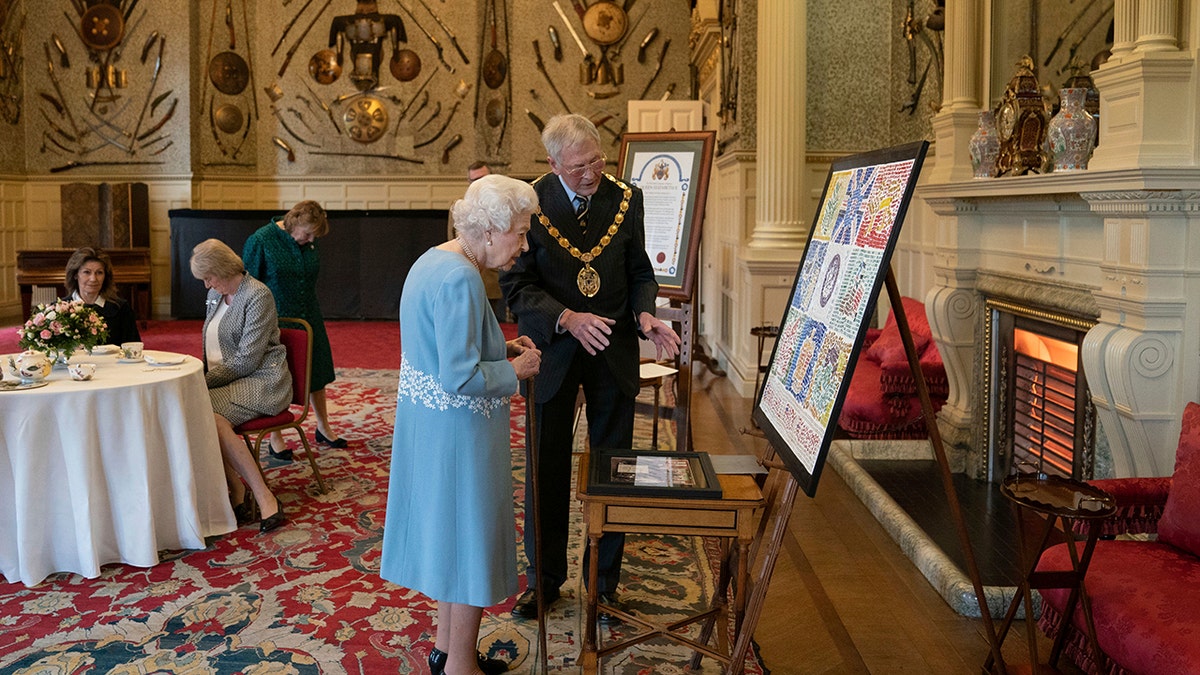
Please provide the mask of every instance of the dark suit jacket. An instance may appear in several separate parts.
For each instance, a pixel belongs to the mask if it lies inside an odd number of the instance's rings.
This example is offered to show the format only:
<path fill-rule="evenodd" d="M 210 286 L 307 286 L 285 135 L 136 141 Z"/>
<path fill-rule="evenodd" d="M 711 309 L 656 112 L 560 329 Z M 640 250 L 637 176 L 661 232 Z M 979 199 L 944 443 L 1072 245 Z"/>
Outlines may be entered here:
<path fill-rule="evenodd" d="M 578 354 L 586 354 L 579 342 L 568 333 L 556 334 L 556 322 L 564 309 L 591 313 L 616 320 L 608 347 L 601 353 L 624 393 L 635 397 L 639 388 L 638 327 L 635 317 L 642 312 L 654 313 L 658 286 L 645 246 L 642 193 L 634 186 L 624 221 L 601 254 L 590 264 L 600 276 L 600 290 L 592 299 L 582 295 L 575 279 L 584 263 L 570 255 L 534 216 L 528 236 L 529 249 L 501 279 L 510 308 L 517 317 L 519 332 L 530 337 L 542 352 L 541 368 L 536 380 L 536 402 L 544 402 L 557 393 L 570 362 Z M 590 203 L 586 237 L 579 227 L 573 209 L 557 176 L 551 172 L 534 183 L 542 211 L 566 238 L 584 253 L 598 244 L 619 211 L 623 192 L 612 180 L 604 179 Z"/>

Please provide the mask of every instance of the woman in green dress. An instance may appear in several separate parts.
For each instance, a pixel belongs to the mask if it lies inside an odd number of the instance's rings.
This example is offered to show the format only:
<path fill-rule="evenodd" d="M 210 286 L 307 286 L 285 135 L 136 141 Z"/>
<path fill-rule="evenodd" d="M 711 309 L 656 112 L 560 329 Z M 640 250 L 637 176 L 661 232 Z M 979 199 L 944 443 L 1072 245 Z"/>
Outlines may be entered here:
<path fill-rule="evenodd" d="M 316 201 L 307 200 L 297 203 L 285 216 L 273 218 L 271 222 L 254 232 L 246 241 L 242 256 L 248 272 L 267 286 L 274 296 L 280 317 L 294 317 L 306 320 L 313 327 L 312 368 L 309 400 L 317 420 L 316 441 L 337 448 L 346 447 L 346 441 L 338 436 L 329 425 L 325 387 L 335 379 L 332 353 L 317 298 L 316 287 L 320 264 L 316 239 L 329 233 L 329 222 L 325 211 Z M 291 450 L 286 448 L 280 433 L 271 437 L 271 455 L 279 459 L 291 459 Z"/>

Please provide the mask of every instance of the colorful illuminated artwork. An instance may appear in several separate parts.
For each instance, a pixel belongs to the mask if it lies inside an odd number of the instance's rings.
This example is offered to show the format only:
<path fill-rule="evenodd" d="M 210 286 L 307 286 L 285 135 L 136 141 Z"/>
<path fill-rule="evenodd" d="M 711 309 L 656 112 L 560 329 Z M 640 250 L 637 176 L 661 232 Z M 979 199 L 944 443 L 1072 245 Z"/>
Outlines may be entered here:
<path fill-rule="evenodd" d="M 833 164 L 799 268 L 754 415 L 807 494 L 813 495 L 849 379 L 850 371 L 887 270 L 893 248 L 928 144 L 922 142 L 846 158 Z"/>

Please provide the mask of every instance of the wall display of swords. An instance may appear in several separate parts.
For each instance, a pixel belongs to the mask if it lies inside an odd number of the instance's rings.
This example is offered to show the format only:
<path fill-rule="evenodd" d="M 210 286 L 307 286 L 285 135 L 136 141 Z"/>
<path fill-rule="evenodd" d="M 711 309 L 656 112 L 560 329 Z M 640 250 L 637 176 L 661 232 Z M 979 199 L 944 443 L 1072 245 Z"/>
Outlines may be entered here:
<path fill-rule="evenodd" d="M 171 121 L 175 116 L 180 97 L 164 75 L 168 60 L 185 67 L 186 45 L 168 49 L 165 35 L 154 26 L 160 19 L 146 20 L 150 11 L 136 0 L 71 0 L 37 7 L 39 12 L 50 11 L 48 29 L 39 45 L 29 45 L 28 57 L 44 75 L 44 86 L 36 86 L 35 125 L 41 126 L 38 152 L 53 173 L 89 166 L 141 166 L 166 164 L 165 154 L 174 144 Z"/>
<path fill-rule="evenodd" d="M 632 98 L 665 98 L 689 84 L 686 4 L 633 0 L 193 0 L 48 0 L 42 3 L 0 1 L 0 119 L 22 128 L 23 160 L 31 170 L 66 171 L 87 167 L 169 165 L 159 172 L 230 166 L 297 174 L 333 169 L 350 172 L 452 173 L 481 158 L 510 173 L 527 174 L 545 170 L 539 135 L 544 120 L 559 112 L 581 112 L 595 121 L 615 147 L 626 124 L 625 101 Z M 346 162 L 347 157 L 365 157 L 365 163 Z"/>
<path fill-rule="evenodd" d="M 207 31 L 208 35 L 204 63 L 205 84 L 201 106 L 204 116 L 204 122 L 220 160 L 214 158 L 215 153 L 204 153 L 204 164 L 213 165 L 253 167 L 254 163 L 245 151 L 254 145 L 248 144 L 255 121 L 259 115 L 253 63 L 252 35 L 247 0 L 214 0 L 208 14 Z"/>
<path fill-rule="evenodd" d="M 686 49 L 676 48 L 674 65 L 668 51 L 673 38 L 681 44 L 686 36 L 685 13 L 645 0 L 484 0 L 440 4 L 430 0 L 297 0 L 276 8 L 279 30 L 273 34 L 271 56 L 274 81 L 264 87 L 271 101 L 272 149 L 283 167 L 306 157 L 358 157 L 392 160 L 393 166 L 429 171 L 441 163 L 463 166 L 478 158 L 511 170 L 538 171 L 540 127 L 549 116 L 563 112 L 582 112 L 594 120 L 615 146 L 625 126 L 625 100 L 632 98 L 666 98 L 687 81 Z M 529 158 L 512 156 L 512 147 L 539 148 Z M 513 14 L 527 19 L 513 23 Z"/>
<path fill-rule="evenodd" d="M 617 147 L 627 126 L 626 101 L 632 99 L 667 99 L 679 88 L 689 86 L 687 37 L 690 26 L 669 3 L 635 0 L 537 0 L 538 9 L 548 8 L 546 22 L 522 22 L 514 39 L 522 48 L 513 69 L 533 67 L 533 77 L 522 79 L 529 85 L 518 90 L 515 97 L 526 119 L 517 128 L 536 139 L 547 117 L 564 112 L 582 113 L 598 125 L 602 138 Z"/>
<path fill-rule="evenodd" d="M 22 9 L 13 2 L 2 2 L 0 6 L 0 119 L 11 125 L 15 125 L 20 121 L 23 108 L 24 88 L 22 77 L 24 59 L 23 38 L 26 17 Z"/>

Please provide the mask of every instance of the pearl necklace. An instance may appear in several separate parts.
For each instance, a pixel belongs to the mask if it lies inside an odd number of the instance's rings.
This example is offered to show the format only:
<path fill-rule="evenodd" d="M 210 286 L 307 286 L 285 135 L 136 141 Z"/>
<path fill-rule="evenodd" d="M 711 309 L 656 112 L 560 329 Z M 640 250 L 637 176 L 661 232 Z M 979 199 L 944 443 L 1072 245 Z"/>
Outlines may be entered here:
<path fill-rule="evenodd" d="M 465 256 L 476 268 L 480 267 L 475 255 L 461 236 L 457 236 L 456 240 L 463 252 Z"/>

